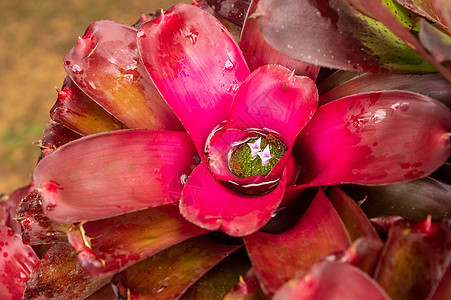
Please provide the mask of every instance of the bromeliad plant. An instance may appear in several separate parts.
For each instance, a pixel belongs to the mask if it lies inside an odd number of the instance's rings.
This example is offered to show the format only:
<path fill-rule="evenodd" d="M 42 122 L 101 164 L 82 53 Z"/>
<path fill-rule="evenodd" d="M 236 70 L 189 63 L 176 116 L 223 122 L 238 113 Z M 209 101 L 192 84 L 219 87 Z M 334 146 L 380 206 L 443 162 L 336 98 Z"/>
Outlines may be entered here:
<path fill-rule="evenodd" d="M 94 22 L 63 59 L 67 75 L 41 141 L 42 157 L 36 167 L 31 185 L 14 193 L 5 204 L 4 223 L 11 227 L 1 226 L 2 243 L 9 245 L 2 260 L 4 297 L 46 298 L 195 299 L 329 299 L 446 298 L 451 277 L 451 224 L 448 216 L 451 192 L 448 180 L 451 130 L 449 49 L 441 45 L 449 43 L 450 5 L 435 1 L 445 9 L 433 25 L 421 19 L 419 29 L 413 26 L 413 12 L 392 1 L 366 3 L 358 1 L 259 1 L 212 1 L 176 5 L 165 12 L 144 15 L 134 27 L 111 21 Z M 219 19 L 233 30 L 241 30 L 240 46 Z M 359 199 L 368 196 L 361 209 L 342 189 Z M 24 243 L 32 245 L 41 258 L 23 244 L 15 231 L 21 231 Z M 421 14 L 422 2 L 408 7 Z M 432 72 L 441 72 L 415 76 L 401 73 Z M 335 74 L 319 66 L 342 69 Z"/>

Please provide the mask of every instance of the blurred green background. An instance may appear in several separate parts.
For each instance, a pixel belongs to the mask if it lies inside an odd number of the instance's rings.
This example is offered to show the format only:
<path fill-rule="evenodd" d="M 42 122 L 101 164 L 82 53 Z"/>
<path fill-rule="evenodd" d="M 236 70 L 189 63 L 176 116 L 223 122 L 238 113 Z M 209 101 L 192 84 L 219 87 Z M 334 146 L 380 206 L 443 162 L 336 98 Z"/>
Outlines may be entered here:
<path fill-rule="evenodd" d="M 0 193 L 8 194 L 18 187 L 26 185 L 30 182 L 32 172 L 40 152 L 38 147 L 32 143 L 39 140 L 44 126 L 49 119 L 49 111 L 56 100 L 55 86 L 60 88 L 65 75 L 62 65 L 63 55 L 76 43 L 77 35 L 82 35 L 89 24 L 97 20 L 110 19 L 132 25 L 139 19 L 140 14 L 162 8 L 166 9 L 178 2 L 191 2 L 189 1 L 147 0 L 43 0 L 36 1 L 28 0 L 0 0 Z"/>

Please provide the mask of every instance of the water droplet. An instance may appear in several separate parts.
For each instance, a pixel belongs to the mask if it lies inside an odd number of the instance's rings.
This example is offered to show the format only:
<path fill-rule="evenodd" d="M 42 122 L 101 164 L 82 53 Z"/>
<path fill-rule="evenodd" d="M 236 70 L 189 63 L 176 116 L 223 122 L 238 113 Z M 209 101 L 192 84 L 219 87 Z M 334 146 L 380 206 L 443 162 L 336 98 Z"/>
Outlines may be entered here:
<path fill-rule="evenodd" d="M 137 33 L 137 37 L 140 38 L 146 38 L 146 34 L 141 30 L 140 29 Z"/>
<path fill-rule="evenodd" d="M 75 73 L 79 73 L 83 72 L 83 70 L 78 64 L 74 64 L 71 68 L 71 70 Z"/>

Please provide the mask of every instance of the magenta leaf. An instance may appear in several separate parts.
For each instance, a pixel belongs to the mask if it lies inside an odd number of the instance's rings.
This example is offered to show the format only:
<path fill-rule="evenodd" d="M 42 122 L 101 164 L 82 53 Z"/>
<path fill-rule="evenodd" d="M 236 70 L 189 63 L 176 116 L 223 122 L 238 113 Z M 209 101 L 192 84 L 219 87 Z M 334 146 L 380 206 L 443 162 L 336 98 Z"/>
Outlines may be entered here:
<path fill-rule="evenodd" d="M 278 290 L 273 299 L 278 300 L 330 300 L 353 299 L 380 300 L 386 300 L 390 299 L 381 287 L 369 276 L 355 267 L 345 263 L 335 262 L 324 262 L 316 264 L 304 278 L 291 280 L 284 285 Z"/>
<path fill-rule="evenodd" d="M 92 276 L 85 273 L 79 265 L 74 249 L 68 243 L 57 243 L 50 248 L 36 266 L 27 281 L 27 287 L 24 294 L 24 299 L 83 299 L 110 282 L 111 277 L 106 277 Z"/>
<path fill-rule="evenodd" d="M 309 63 L 327 67 L 362 72 L 368 71 L 373 72 L 384 70 L 417 71 L 434 71 L 433 67 L 425 61 L 399 38 L 388 30 L 381 23 L 358 12 L 349 5 L 346 0 L 314 1 L 300 1 L 294 0 L 284 1 L 284 5 L 280 5 L 280 1 L 268 0 L 259 0 L 255 16 L 265 38 L 274 48 L 288 56 Z"/>
<path fill-rule="evenodd" d="M 7 226 L 0 224 L 0 299 L 22 299 L 28 277 L 39 259 L 33 251 L 31 247 L 23 244 L 20 236 Z"/>
<path fill-rule="evenodd" d="M 182 178 L 188 176 L 196 164 L 196 151 L 187 133 L 180 132 L 141 130 L 143 129 L 115 131 L 88 136 L 62 147 L 41 161 L 36 168 L 34 174 L 35 185 L 43 198 L 43 209 L 47 216 L 57 222 L 66 223 L 108 217 L 128 212 L 171 203 L 178 203 L 182 187 Z"/>
<path fill-rule="evenodd" d="M 64 66 L 66 71 L 71 78 L 82 90 L 102 107 L 123 123 L 130 128 L 138 128 L 172 130 L 183 130 L 182 126 L 160 95 L 153 84 L 140 60 L 136 42 L 136 29 L 127 25 L 112 21 L 99 21 L 89 25 L 83 37 L 78 38 L 78 43 L 67 53 L 64 59 Z"/>
<path fill-rule="evenodd" d="M 251 234 L 263 226 L 269 219 L 280 203 L 284 194 L 286 183 L 285 172 L 282 176 L 276 188 L 271 192 L 261 196 L 247 196 L 236 192 L 230 189 L 215 179 L 209 170 L 206 161 L 199 164 L 188 179 L 184 187 L 180 204 L 180 212 L 186 219 L 203 228 L 210 230 L 221 230 L 231 236 L 242 236 Z"/>
<path fill-rule="evenodd" d="M 115 274 L 129 266 L 164 249 L 193 237 L 206 233 L 206 231 L 189 223 L 180 215 L 176 206 L 164 206 L 95 221 L 82 222 L 70 228 L 68 240 L 78 253 L 78 259 L 82 267 L 88 274 L 105 276 Z"/>
<path fill-rule="evenodd" d="M 191 239 L 173 246 L 158 253 L 126 269 L 120 273 L 115 275 L 113 282 L 117 289 L 120 297 L 126 299 L 128 294 L 130 299 L 176 299 L 182 295 L 185 291 L 212 268 L 234 251 L 241 247 L 241 245 L 227 245 L 216 242 L 207 236 L 203 236 Z"/>
<path fill-rule="evenodd" d="M 268 130 L 277 133 L 288 149 L 290 150 L 299 132 L 311 119 L 316 109 L 318 100 L 318 93 L 315 84 L 310 78 L 303 76 L 296 76 L 291 71 L 284 67 L 277 65 L 266 65 L 253 72 L 239 88 L 226 122 L 225 127 L 244 130 L 249 129 L 259 129 Z"/>
<path fill-rule="evenodd" d="M 300 187 L 353 183 L 365 185 L 377 185 L 388 184 L 410 180 L 426 176 L 434 171 L 447 160 L 451 152 L 451 146 L 449 134 L 451 130 L 451 112 L 445 105 L 429 97 L 414 93 L 402 91 L 385 91 L 358 94 L 340 99 L 319 107 L 314 117 L 301 132 L 296 144 L 301 163 Z"/>
<path fill-rule="evenodd" d="M 206 140 L 212 130 L 226 120 L 233 98 L 240 83 L 250 74 L 241 52 L 238 46 L 226 29 L 215 18 L 196 6 L 184 4 L 178 4 L 154 21 L 145 23 L 138 32 L 138 45 L 143 62 L 151 78 L 164 98 L 180 120 L 192 138 L 200 154 L 203 154 Z"/>
<path fill-rule="evenodd" d="M 293 278 L 305 275 L 311 267 L 325 256 L 334 252 L 345 250 L 350 246 L 350 240 L 347 232 L 338 214 L 321 189 L 319 189 L 313 201 L 294 227 L 285 232 L 278 234 L 273 234 L 261 232 L 257 232 L 251 235 L 244 237 L 245 244 L 251 261 L 261 285 L 266 294 L 271 296 L 287 281 Z"/>
<path fill-rule="evenodd" d="M 402 90 L 414 92 L 422 94 L 443 102 L 451 109 L 451 85 L 443 76 L 437 73 L 435 74 L 411 75 L 393 74 L 377 74 L 365 73 L 344 81 L 344 82 L 337 86 L 320 95 L 319 104 L 322 105 L 343 97 L 359 93 L 373 91 L 396 90 Z M 329 78 L 325 80 L 326 82 Z"/>
<path fill-rule="evenodd" d="M 295 70 L 295 75 L 304 75 L 309 77 L 315 81 L 318 75 L 320 67 L 297 60 L 287 56 L 276 50 L 270 45 L 265 40 L 258 25 L 254 14 L 257 7 L 257 1 L 252 1 L 248 12 L 248 16 L 243 27 L 239 44 L 250 70 L 253 71 L 259 67 L 269 64 L 278 64 L 286 67 L 291 70 Z"/>
<path fill-rule="evenodd" d="M 451 260 L 451 253 L 449 250 L 451 246 L 451 219 L 443 219 L 436 222 L 432 222 L 429 216 L 425 221 L 417 222 L 413 222 L 402 220 L 397 221 L 390 227 L 385 247 L 382 253 L 382 257 L 376 270 L 374 277 L 378 282 L 393 299 L 425 299 L 434 287 L 438 285 L 447 268 L 449 267 Z"/>
<path fill-rule="evenodd" d="M 106 111 L 80 90 L 68 76 L 67 76 L 64 81 L 62 89 L 58 91 L 58 98 L 50 113 L 51 118 L 56 122 L 60 123 L 74 131 L 82 135 L 86 135 L 100 132 L 128 128 Z"/>

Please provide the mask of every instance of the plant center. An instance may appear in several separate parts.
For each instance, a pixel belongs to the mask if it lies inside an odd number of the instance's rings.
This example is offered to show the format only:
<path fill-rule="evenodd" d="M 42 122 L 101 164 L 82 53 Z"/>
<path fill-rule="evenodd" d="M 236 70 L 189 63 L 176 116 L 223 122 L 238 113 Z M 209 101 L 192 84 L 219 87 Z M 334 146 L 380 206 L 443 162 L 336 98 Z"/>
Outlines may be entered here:
<path fill-rule="evenodd" d="M 240 178 L 246 178 L 258 175 L 267 175 L 286 152 L 286 147 L 279 139 L 272 134 L 264 136 L 263 135 L 256 138 L 253 138 L 237 146 L 233 151 L 229 159 L 229 168 L 233 174 Z"/>

